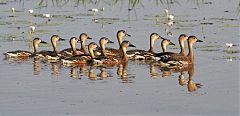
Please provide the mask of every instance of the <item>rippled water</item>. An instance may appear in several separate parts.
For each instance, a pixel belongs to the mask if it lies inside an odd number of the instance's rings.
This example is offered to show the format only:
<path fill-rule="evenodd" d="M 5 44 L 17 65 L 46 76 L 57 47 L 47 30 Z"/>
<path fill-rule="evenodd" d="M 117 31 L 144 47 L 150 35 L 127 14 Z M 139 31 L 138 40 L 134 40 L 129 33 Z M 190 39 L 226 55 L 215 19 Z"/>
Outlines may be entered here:
<path fill-rule="evenodd" d="M 149 44 L 149 35 L 153 32 L 157 32 L 162 36 L 171 39 L 174 43 L 178 43 L 177 37 L 181 34 L 194 35 L 205 42 L 195 44 L 195 62 L 194 67 L 181 71 L 183 72 L 164 70 L 160 69 L 158 65 L 151 63 L 140 61 L 129 61 L 127 65 L 119 65 L 111 67 L 81 66 L 65 66 L 59 63 L 42 62 L 42 61 L 31 59 L 25 61 L 5 60 L 3 55 L 0 55 L 0 100 L 0 115 L 72 115 L 115 115 L 119 114 L 128 115 L 226 115 L 239 115 L 239 62 L 240 58 L 239 51 L 239 46 L 228 49 L 224 44 L 229 42 L 239 44 L 239 0 L 222 1 L 214 0 L 195 0 L 191 1 L 185 0 L 179 1 L 157 0 L 143 1 L 145 0 L 113 1 L 78 1 L 70 1 L 66 3 L 60 0 L 46 1 L 48 0 L 36 1 L 30 0 L 18 1 L 0 1 L 0 53 L 19 49 L 24 50 L 32 50 L 30 40 L 34 37 L 39 37 L 49 42 L 51 35 L 56 34 L 67 39 L 73 36 L 79 36 L 81 32 L 86 32 L 96 43 L 102 35 L 108 37 L 116 43 L 108 46 L 116 48 L 118 47 L 116 36 L 116 32 L 121 29 L 125 30 L 133 36 L 124 38 L 137 46 L 137 48 L 148 50 Z M 174 15 L 174 23 L 172 28 L 167 27 L 164 9 L 169 9 L 170 13 Z M 95 17 L 88 9 L 105 7 L 104 12 L 98 12 Z M 68 41 L 63 42 L 59 42 L 59 49 L 69 48 Z M 155 48 L 156 52 L 161 52 L 160 41 L 156 41 Z M 169 46 L 169 51 L 179 52 L 179 46 Z M 52 49 L 50 45 L 41 45 L 40 50 L 48 50 Z M 29 27 L 31 25 L 36 26 L 36 32 L 31 35 Z M 50 13 L 51 17 L 49 21 L 41 15 L 45 13 Z M 34 9 L 34 15 L 28 15 L 28 9 Z M 10 11 L 13 6 L 16 10 L 15 15 Z M 170 32 L 174 35 L 170 36 L 166 32 Z M 193 84 L 187 84 L 191 81 Z"/>

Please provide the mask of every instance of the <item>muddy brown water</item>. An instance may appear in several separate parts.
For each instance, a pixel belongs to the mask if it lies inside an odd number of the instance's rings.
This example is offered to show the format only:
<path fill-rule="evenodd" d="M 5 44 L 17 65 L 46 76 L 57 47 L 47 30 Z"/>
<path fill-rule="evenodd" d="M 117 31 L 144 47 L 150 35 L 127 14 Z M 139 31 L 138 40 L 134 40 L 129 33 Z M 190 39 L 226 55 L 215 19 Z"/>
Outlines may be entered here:
<path fill-rule="evenodd" d="M 224 44 L 229 42 L 239 44 L 239 0 L 222 1 L 214 0 L 205 1 L 197 0 L 189 1 L 187 0 L 170 2 L 153 0 L 148 1 L 140 0 L 135 3 L 128 1 L 105 2 L 101 1 L 94 2 L 88 1 L 80 1 L 79 4 L 75 1 L 70 1 L 66 3 L 62 1 L 42 1 L 25 0 L 23 1 L 0 1 L 0 53 L 19 49 L 24 50 L 32 50 L 28 40 L 33 37 L 39 37 L 48 42 L 51 35 L 57 34 L 66 39 L 84 32 L 88 33 L 93 39 L 92 41 L 98 42 L 99 38 L 103 36 L 109 37 L 115 43 L 108 46 L 118 48 L 116 32 L 121 29 L 125 30 L 133 36 L 123 38 L 130 41 L 140 49 L 148 49 L 149 45 L 149 35 L 153 32 L 157 32 L 162 36 L 171 39 L 174 43 L 178 43 L 177 38 L 180 34 L 194 35 L 205 42 L 194 44 L 195 61 L 194 68 L 181 72 L 160 70 L 159 66 L 139 61 L 129 61 L 127 66 L 100 67 L 86 66 L 64 66 L 58 63 L 41 62 L 37 60 L 31 59 L 24 61 L 5 60 L 4 55 L 0 55 L 0 116 L 3 115 L 239 115 L 239 46 L 228 49 Z M 172 37 L 167 34 L 166 29 L 171 29 L 165 25 L 166 21 L 164 9 L 170 9 L 170 14 L 174 14 L 174 23 L 171 28 Z M 104 12 L 99 11 L 95 16 L 87 9 L 94 8 L 101 8 L 104 7 Z M 59 42 L 59 49 L 69 48 L 68 41 Z M 37 28 L 35 34 L 29 34 L 29 25 L 33 25 Z M 160 41 L 156 41 L 155 48 L 156 52 L 161 52 Z M 169 51 L 179 52 L 179 46 L 173 47 L 169 45 Z M 50 21 L 42 16 L 45 12 L 51 14 Z M 39 48 L 45 50 L 52 49 L 50 45 L 44 45 Z M 11 11 L 12 6 L 15 10 L 16 22 Z M 195 87 L 188 84 L 189 80 L 201 88 Z M 29 15 L 28 11 L 31 7 L 34 11 L 33 15 Z"/>

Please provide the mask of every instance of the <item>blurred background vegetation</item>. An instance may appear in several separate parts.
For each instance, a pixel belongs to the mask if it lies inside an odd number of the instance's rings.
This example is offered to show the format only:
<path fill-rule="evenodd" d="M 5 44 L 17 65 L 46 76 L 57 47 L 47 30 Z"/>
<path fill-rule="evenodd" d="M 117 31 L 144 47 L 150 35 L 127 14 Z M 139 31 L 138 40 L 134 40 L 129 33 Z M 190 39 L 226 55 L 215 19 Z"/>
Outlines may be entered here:
<path fill-rule="evenodd" d="M 124 1 L 122 0 L 40 0 L 38 4 L 40 8 L 41 7 L 47 7 L 50 1 L 52 5 L 56 6 L 61 7 L 70 3 L 75 5 L 77 7 L 81 5 L 85 7 L 89 4 L 93 4 L 98 5 L 102 3 L 109 5 L 113 5 L 120 4 Z M 176 4 L 181 5 L 182 0 L 154 0 L 152 1 L 156 3 L 156 5 L 165 5 L 169 8 L 170 5 L 172 4 Z M 128 0 L 128 9 L 134 9 L 135 7 L 140 5 L 140 6 L 144 7 L 144 3 L 143 5 L 142 0 Z M 185 0 L 188 2 L 193 2 L 199 7 L 203 4 L 211 4 L 213 3 L 208 0 Z M 235 0 L 238 2 L 236 11 L 239 15 L 240 11 L 240 0 Z M 22 4 L 24 4 L 24 0 L 15 0 L 13 1 L 18 1 Z M 0 1 L 1 2 L 5 1 L 4 0 L 1 0 Z M 8 1 L 9 0 L 5 0 L 6 1 Z"/>

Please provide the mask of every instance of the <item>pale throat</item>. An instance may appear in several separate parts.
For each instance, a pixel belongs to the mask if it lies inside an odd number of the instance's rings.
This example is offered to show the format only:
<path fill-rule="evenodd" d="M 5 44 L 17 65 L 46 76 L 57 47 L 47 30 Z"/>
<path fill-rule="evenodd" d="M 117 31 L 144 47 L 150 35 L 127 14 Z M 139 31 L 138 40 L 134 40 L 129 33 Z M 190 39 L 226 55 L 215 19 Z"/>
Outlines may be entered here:
<path fill-rule="evenodd" d="M 167 52 L 167 46 L 164 44 L 162 44 L 162 48 L 163 52 Z"/>
<path fill-rule="evenodd" d="M 128 57 L 126 53 L 126 47 L 122 47 L 123 57 L 122 55 L 123 60 L 127 60 Z"/>
<path fill-rule="evenodd" d="M 105 43 L 102 42 L 100 45 L 102 50 L 101 52 L 101 56 L 102 55 L 106 56 L 105 51 Z"/>
<path fill-rule="evenodd" d="M 121 46 L 122 40 L 122 36 L 118 35 L 117 37 L 119 45 L 120 46 Z"/>
<path fill-rule="evenodd" d="M 89 51 L 91 57 L 94 58 L 95 58 L 95 56 L 93 51 L 94 50 L 90 48 Z"/>
<path fill-rule="evenodd" d="M 57 52 L 57 46 L 56 42 L 52 42 L 53 50 L 55 52 Z"/>
<path fill-rule="evenodd" d="M 33 47 L 34 52 L 37 52 L 38 50 L 38 44 L 35 44 L 34 42 Z"/>
<path fill-rule="evenodd" d="M 150 47 L 149 52 L 154 52 L 154 48 L 153 50 L 154 47 L 155 39 L 150 39 Z"/>

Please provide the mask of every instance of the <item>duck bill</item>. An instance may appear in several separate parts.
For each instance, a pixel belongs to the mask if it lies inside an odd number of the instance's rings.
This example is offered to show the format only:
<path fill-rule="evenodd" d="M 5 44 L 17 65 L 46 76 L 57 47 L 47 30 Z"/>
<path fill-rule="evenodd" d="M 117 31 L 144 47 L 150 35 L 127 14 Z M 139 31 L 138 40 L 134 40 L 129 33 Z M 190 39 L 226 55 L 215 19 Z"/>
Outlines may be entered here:
<path fill-rule="evenodd" d="M 47 42 L 43 41 L 42 41 L 39 43 L 47 44 Z"/>
<path fill-rule="evenodd" d="M 175 46 L 175 44 L 171 42 L 168 44 L 171 45 Z"/>
<path fill-rule="evenodd" d="M 163 40 L 167 38 L 165 38 L 160 36 L 160 39 L 164 39 Z"/>
<path fill-rule="evenodd" d="M 91 37 L 87 37 L 87 39 L 93 39 Z"/>
<path fill-rule="evenodd" d="M 135 45 L 131 44 L 129 44 L 129 47 L 137 47 Z"/>
<path fill-rule="evenodd" d="M 59 38 L 59 41 L 65 41 L 65 39 L 61 38 Z"/>
<path fill-rule="evenodd" d="M 196 42 L 203 42 L 203 41 L 198 39 Z"/>
<path fill-rule="evenodd" d="M 131 35 L 126 33 L 126 36 L 131 37 Z"/>
<path fill-rule="evenodd" d="M 108 43 L 115 43 L 112 41 L 108 40 L 107 44 Z"/>

